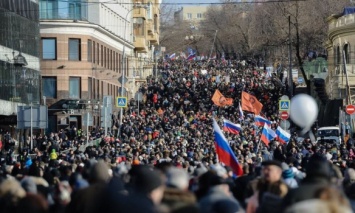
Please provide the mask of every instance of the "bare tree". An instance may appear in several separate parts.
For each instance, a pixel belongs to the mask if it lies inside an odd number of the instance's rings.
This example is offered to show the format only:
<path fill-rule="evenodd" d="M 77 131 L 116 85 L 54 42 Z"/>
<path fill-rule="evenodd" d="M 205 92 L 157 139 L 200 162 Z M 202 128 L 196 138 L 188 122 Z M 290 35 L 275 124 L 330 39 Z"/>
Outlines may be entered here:
<path fill-rule="evenodd" d="M 280 27 L 279 34 L 285 36 L 286 29 L 288 25 L 288 17 L 290 17 L 291 31 L 291 43 L 294 50 L 294 54 L 296 57 L 298 66 L 307 84 L 308 92 L 310 87 L 310 82 L 306 75 L 303 65 L 305 57 L 304 56 L 308 51 L 313 50 L 319 51 L 324 49 L 323 45 L 327 38 L 327 34 L 328 28 L 326 20 L 332 13 L 339 13 L 343 7 L 347 5 L 350 1 L 346 0 L 333 1 L 331 0 L 322 0 L 321 4 L 318 0 L 307 0 L 309 1 L 283 2 L 273 3 L 275 9 L 274 14 L 277 12 L 281 15 L 277 18 L 283 20 L 283 27 Z"/>

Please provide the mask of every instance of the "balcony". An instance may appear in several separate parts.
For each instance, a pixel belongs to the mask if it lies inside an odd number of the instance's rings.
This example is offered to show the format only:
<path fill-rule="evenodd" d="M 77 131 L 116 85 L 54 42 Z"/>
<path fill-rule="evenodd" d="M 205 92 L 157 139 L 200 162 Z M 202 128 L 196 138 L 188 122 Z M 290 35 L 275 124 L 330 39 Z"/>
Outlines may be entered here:
<path fill-rule="evenodd" d="M 330 33 L 331 33 L 340 29 L 344 29 L 352 28 L 355 23 L 355 14 L 349 14 L 340 17 L 332 16 L 328 18 L 329 32 Z"/>
<path fill-rule="evenodd" d="M 139 53 L 147 53 L 148 51 L 147 41 L 146 40 L 144 36 L 135 36 L 134 39 L 134 44 L 135 50 Z"/>
<path fill-rule="evenodd" d="M 147 10 L 144 8 L 135 8 L 133 14 L 133 18 L 142 18 L 147 19 Z"/>
<path fill-rule="evenodd" d="M 153 8 L 153 13 L 154 15 L 158 15 L 158 17 L 160 13 L 160 9 L 158 5 L 155 5 Z"/>
<path fill-rule="evenodd" d="M 154 33 L 154 23 L 151 21 L 147 21 L 146 24 L 147 31 L 148 35 L 153 35 Z"/>
<path fill-rule="evenodd" d="M 152 45 L 158 45 L 159 43 L 159 37 L 158 33 L 154 32 L 155 33 L 150 34 L 149 33 L 147 37 L 148 39 Z"/>

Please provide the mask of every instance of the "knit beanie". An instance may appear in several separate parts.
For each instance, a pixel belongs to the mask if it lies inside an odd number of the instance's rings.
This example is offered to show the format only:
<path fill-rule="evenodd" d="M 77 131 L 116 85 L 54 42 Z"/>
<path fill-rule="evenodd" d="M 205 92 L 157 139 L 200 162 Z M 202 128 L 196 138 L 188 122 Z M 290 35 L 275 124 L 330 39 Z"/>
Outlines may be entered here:
<path fill-rule="evenodd" d="M 162 177 L 161 176 L 160 172 L 156 171 L 149 167 L 144 165 L 135 165 L 137 166 L 133 166 L 129 173 L 131 178 L 130 183 L 133 188 L 136 192 L 140 192 L 146 194 L 150 193 L 151 192 L 155 189 L 163 185 Z"/>
<path fill-rule="evenodd" d="M 50 154 L 50 159 L 52 160 L 56 160 L 58 156 L 57 155 L 54 148 L 53 150 L 52 148 L 52 152 Z"/>
<path fill-rule="evenodd" d="M 290 169 L 286 169 L 288 170 L 284 170 L 282 173 L 283 180 L 284 179 L 294 178 L 294 175 L 292 170 Z"/>
<path fill-rule="evenodd" d="M 27 157 L 25 164 L 25 168 L 29 168 L 32 164 L 33 163 L 31 158 L 29 157 Z"/>
<path fill-rule="evenodd" d="M 109 173 L 109 169 L 107 165 L 103 160 L 99 160 L 96 164 L 95 162 L 90 169 L 89 174 L 89 178 L 90 182 L 94 183 L 99 182 L 106 182 L 108 181 L 110 177 Z"/>
<path fill-rule="evenodd" d="M 32 178 L 31 177 L 27 177 L 22 180 L 21 181 L 21 185 L 26 192 L 29 192 L 35 194 L 37 193 L 37 188 L 36 184 Z"/>

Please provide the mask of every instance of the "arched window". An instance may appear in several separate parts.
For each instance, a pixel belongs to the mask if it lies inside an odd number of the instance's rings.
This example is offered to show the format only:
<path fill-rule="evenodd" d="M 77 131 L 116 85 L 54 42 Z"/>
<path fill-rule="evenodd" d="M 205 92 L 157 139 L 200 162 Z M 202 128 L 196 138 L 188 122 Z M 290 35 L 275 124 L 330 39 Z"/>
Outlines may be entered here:
<path fill-rule="evenodd" d="M 336 53 L 336 65 L 340 65 L 341 61 L 341 57 L 340 48 L 338 45 Z"/>
<path fill-rule="evenodd" d="M 344 45 L 344 49 L 345 59 L 347 64 L 350 64 L 350 46 L 348 43 Z"/>

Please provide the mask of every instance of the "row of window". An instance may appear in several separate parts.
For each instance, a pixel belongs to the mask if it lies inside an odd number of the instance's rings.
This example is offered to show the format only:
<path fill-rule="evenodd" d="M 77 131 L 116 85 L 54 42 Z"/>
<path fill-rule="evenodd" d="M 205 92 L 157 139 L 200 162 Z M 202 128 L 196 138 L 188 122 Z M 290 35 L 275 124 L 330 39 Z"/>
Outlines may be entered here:
<path fill-rule="evenodd" d="M 349 44 L 345 44 L 341 50 L 341 47 L 337 46 L 334 50 L 334 61 L 336 65 L 338 65 L 342 63 L 342 58 L 343 52 L 345 55 L 345 59 L 347 64 L 352 63 L 350 56 L 351 51 L 350 50 L 350 46 Z"/>
<path fill-rule="evenodd" d="M 126 23 L 128 21 L 126 20 L 114 11 L 104 4 L 101 5 L 100 20 L 100 25 L 101 25 L 106 29 L 123 38 L 126 37 L 126 39 L 128 34 L 124 35 L 124 28 L 125 24 L 127 24 L 127 29 L 129 29 L 129 23 Z"/>
<path fill-rule="evenodd" d="M 68 20 L 66 19 L 79 20 L 87 20 L 88 8 L 88 3 L 83 1 L 78 1 L 58 0 L 41 0 L 39 1 L 40 13 L 40 18 L 43 19 L 61 19 Z"/>
<path fill-rule="evenodd" d="M 88 97 L 86 98 L 93 99 L 100 99 L 103 97 L 104 91 L 104 87 L 107 86 L 106 90 L 107 95 L 110 95 L 116 97 L 118 94 L 118 87 L 119 86 L 107 83 L 106 84 L 102 81 L 97 80 L 99 79 L 88 78 Z M 42 77 L 42 85 L 43 95 L 47 97 L 48 98 L 57 98 L 57 77 Z M 77 99 L 84 98 L 82 97 L 81 82 L 81 77 L 69 77 L 69 86 L 68 90 L 69 96 L 68 98 Z"/>
<path fill-rule="evenodd" d="M 202 19 L 204 15 L 201 13 L 197 13 L 196 16 L 197 19 Z M 187 19 L 192 19 L 193 17 L 192 13 L 187 13 Z"/>
<path fill-rule="evenodd" d="M 103 45 L 89 39 L 87 42 L 87 61 L 95 64 L 100 65 L 105 68 L 112 70 L 116 72 L 121 72 L 121 65 L 122 55 L 115 51 Z M 42 60 L 57 60 L 57 38 L 42 38 Z M 75 38 L 69 38 L 68 43 L 68 61 L 82 61 L 82 44 L 81 39 Z"/>
<path fill-rule="evenodd" d="M 13 12 L 26 18 L 32 21 L 38 22 L 39 18 L 38 5 L 35 1 L 31 0 L 20 0 L 22 1 L 14 0 L 0 0 L 0 8 L 3 8 L 9 11 Z"/>

